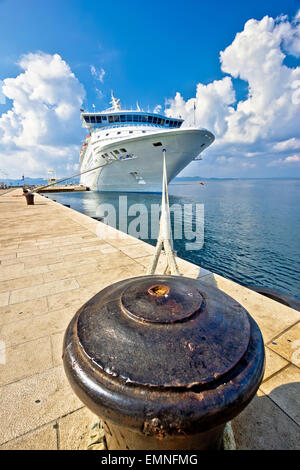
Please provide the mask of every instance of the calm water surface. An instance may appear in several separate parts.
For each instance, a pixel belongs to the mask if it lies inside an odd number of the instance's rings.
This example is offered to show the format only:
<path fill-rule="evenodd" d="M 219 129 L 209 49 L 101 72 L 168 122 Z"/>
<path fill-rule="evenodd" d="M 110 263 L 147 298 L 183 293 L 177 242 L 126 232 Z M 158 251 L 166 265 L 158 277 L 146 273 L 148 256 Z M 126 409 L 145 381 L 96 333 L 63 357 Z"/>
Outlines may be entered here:
<path fill-rule="evenodd" d="M 204 244 L 200 250 L 187 251 L 185 247 L 186 240 L 175 240 L 175 249 L 181 257 L 216 273 L 245 285 L 260 286 L 272 288 L 300 299 L 300 179 L 230 180 L 205 181 L 205 186 L 194 183 L 173 183 L 169 184 L 170 204 L 199 203 L 204 205 Z M 162 196 L 155 194 L 83 192 L 84 193 L 52 193 L 51 198 L 64 204 L 69 204 L 73 209 L 91 216 L 96 216 L 99 204 L 107 203 L 113 204 L 118 214 L 119 195 L 127 195 L 129 204 L 142 203 L 149 209 L 151 204 L 159 204 Z M 155 245 L 155 239 L 145 240 Z M 134 217 L 128 217 L 129 223 Z"/>

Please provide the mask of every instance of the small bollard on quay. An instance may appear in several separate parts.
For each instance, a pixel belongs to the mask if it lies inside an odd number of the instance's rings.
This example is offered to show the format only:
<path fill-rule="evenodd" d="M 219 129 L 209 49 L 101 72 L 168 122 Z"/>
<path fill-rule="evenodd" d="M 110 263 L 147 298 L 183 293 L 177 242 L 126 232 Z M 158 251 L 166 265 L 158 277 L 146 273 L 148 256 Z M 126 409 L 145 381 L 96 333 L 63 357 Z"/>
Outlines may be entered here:
<path fill-rule="evenodd" d="M 27 191 L 28 192 L 24 192 L 24 195 L 26 199 L 27 205 L 34 205 L 34 194 Z"/>
<path fill-rule="evenodd" d="M 79 309 L 66 330 L 63 349 L 63 361 L 66 374 L 74 391 L 84 404 L 102 419 L 108 450 L 190 450 L 221 449 L 224 426 L 243 410 L 254 396 L 262 380 L 264 369 L 264 345 L 259 327 L 245 309 L 236 301 L 218 289 L 195 280 L 183 277 L 150 275 L 123 280 L 104 289 Z"/>

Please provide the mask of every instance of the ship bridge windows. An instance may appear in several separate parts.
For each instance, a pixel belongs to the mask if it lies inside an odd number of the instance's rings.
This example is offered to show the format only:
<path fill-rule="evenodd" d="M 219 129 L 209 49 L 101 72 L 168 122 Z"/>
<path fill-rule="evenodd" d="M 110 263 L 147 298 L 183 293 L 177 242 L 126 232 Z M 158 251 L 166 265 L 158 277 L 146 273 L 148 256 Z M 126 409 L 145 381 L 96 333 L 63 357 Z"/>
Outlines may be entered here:
<path fill-rule="evenodd" d="M 109 123 L 110 124 L 131 122 L 136 123 L 145 123 L 172 128 L 177 128 L 181 127 L 182 122 L 181 120 L 173 119 L 172 120 L 163 118 L 156 115 L 130 114 L 112 114 L 107 116 L 103 115 L 84 115 L 83 119 L 86 123 L 105 124 Z"/>

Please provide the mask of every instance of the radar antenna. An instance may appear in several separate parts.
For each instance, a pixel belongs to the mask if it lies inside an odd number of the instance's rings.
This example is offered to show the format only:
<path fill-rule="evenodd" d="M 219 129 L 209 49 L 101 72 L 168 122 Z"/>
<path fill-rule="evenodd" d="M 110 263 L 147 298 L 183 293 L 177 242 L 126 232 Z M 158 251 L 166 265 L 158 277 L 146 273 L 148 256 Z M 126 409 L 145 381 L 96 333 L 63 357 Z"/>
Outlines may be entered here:
<path fill-rule="evenodd" d="M 111 99 L 110 104 L 112 104 L 112 108 L 116 111 L 121 109 L 120 100 L 120 99 L 115 98 L 113 94 L 113 90 L 111 90 L 111 95 L 112 101 Z"/>

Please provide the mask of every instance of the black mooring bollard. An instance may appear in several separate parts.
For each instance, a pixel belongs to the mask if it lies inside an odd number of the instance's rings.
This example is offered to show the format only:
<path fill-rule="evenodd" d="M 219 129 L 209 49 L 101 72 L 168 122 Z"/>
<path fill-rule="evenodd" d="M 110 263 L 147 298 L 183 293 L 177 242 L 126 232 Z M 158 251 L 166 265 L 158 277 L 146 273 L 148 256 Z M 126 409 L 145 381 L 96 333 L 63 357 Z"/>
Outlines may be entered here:
<path fill-rule="evenodd" d="M 86 406 L 102 419 L 108 449 L 185 450 L 220 449 L 225 425 L 243 410 L 254 396 L 262 380 L 264 369 L 264 347 L 261 333 L 255 321 L 239 303 L 218 289 L 195 280 L 178 276 L 143 276 L 119 282 L 102 290 L 79 310 L 68 327 L 64 338 L 63 357 L 65 371 L 74 391 Z"/>
<path fill-rule="evenodd" d="M 34 205 L 34 194 L 30 193 L 26 192 L 28 193 L 24 193 L 26 199 L 27 205 Z"/>

